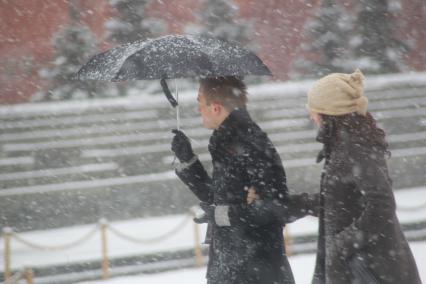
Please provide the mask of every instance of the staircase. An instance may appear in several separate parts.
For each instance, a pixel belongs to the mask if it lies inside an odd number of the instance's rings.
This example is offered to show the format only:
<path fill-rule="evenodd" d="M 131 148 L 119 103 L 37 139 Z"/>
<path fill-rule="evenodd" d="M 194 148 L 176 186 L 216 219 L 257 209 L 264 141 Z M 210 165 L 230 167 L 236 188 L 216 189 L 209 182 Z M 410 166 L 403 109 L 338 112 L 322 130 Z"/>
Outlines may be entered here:
<path fill-rule="evenodd" d="M 0 227 L 8 226 L 19 232 L 94 223 L 101 218 L 115 220 L 183 213 L 198 201 L 175 176 L 172 163 L 175 159 L 170 149 L 171 129 L 176 127 L 175 110 L 170 107 L 163 95 L 141 97 L 119 98 L 78 102 L 45 103 L 0 107 L 0 221 Z M 414 76 L 390 75 L 369 78 L 366 83 L 366 95 L 370 100 L 369 109 L 380 125 L 386 132 L 392 155 L 389 165 L 395 189 L 426 185 L 426 73 L 419 73 Z M 306 109 L 306 92 L 313 81 L 289 83 L 276 83 L 249 87 L 249 110 L 253 117 L 268 134 L 280 153 L 287 173 L 289 189 L 293 192 L 314 192 L 318 190 L 321 166 L 314 162 L 321 145 L 315 141 L 316 130 L 310 122 Z M 181 95 L 181 128 L 194 140 L 193 147 L 206 167 L 210 169 L 210 159 L 207 149 L 210 132 L 202 127 L 196 104 L 196 92 Z"/>

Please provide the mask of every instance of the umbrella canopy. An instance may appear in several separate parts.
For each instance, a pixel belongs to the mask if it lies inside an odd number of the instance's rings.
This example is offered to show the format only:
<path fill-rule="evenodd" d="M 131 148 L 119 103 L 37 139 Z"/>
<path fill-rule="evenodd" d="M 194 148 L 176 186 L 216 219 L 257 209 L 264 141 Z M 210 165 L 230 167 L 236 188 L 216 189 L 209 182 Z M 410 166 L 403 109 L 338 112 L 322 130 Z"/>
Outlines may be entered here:
<path fill-rule="evenodd" d="M 116 81 L 177 78 L 257 75 L 271 75 L 270 69 L 252 52 L 236 44 L 219 39 L 201 36 L 185 35 L 169 35 L 163 37 L 130 43 L 119 46 L 94 56 L 78 71 L 76 78 L 82 80 L 97 80 Z"/>

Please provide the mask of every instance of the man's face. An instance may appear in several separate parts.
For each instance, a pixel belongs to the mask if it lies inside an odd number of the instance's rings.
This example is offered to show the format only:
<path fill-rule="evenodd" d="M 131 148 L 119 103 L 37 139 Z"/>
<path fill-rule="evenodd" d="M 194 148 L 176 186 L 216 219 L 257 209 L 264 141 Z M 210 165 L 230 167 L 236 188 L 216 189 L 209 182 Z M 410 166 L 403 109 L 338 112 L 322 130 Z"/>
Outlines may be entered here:
<path fill-rule="evenodd" d="M 214 104 L 207 104 L 207 102 L 202 88 L 200 87 L 198 94 L 197 100 L 198 102 L 198 110 L 201 115 L 203 124 L 204 127 L 208 129 L 214 129 L 217 127 L 216 123 L 216 119 L 217 113 L 215 112 L 215 108 Z"/>

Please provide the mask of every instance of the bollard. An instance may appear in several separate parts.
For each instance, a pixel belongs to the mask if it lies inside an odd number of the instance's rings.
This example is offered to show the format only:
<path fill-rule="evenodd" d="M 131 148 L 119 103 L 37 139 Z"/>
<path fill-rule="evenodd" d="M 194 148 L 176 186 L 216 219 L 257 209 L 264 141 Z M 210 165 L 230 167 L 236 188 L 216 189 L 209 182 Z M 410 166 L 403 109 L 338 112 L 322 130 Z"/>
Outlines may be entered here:
<path fill-rule="evenodd" d="M 286 254 L 287 256 L 291 256 L 292 255 L 290 237 L 288 226 L 287 224 L 284 229 L 284 242 Z"/>
<path fill-rule="evenodd" d="M 100 219 L 99 222 L 101 231 L 102 259 L 102 279 L 108 279 L 109 277 L 109 269 L 108 248 L 108 243 L 107 234 L 108 224 L 106 219 Z"/>
<path fill-rule="evenodd" d="M 3 229 L 4 239 L 4 277 L 5 281 L 6 281 L 12 277 L 11 268 L 11 239 L 13 231 L 10 227 L 6 227 Z"/>
<path fill-rule="evenodd" d="M 200 241 L 200 231 L 199 224 L 198 224 L 194 222 L 194 240 L 195 244 L 194 245 L 195 263 L 197 267 L 199 267 L 203 265 L 203 258 L 201 246 Z M 195 217 L 195 215 L 193 212 L 193 216 Z"/>
<path fill-rule="evenodd" d="M 28 284 L 33 284 L 33 282 L 34 274 L 32 269 L 27 267 L 26 269 L 25 267 L 25 279 L 27 283 Z"/>

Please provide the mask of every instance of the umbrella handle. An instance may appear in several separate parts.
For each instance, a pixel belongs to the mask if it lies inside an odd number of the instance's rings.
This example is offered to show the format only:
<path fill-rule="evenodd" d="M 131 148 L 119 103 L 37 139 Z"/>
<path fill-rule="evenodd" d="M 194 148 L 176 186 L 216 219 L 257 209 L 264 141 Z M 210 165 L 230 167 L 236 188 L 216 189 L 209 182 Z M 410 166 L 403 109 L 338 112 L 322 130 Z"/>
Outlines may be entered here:
<path fill-rule="evenodd" d="M 179 101 L 179 97 L 177 83 L 176 78 L 175 81 L 175 90 L 177 106 L 176 107 L 176 113 L 177 125 L 177 129 L 180 130 L 180 112 Z"/>
<path fill-rule="evenodd" d="M 166 97 L 172 106 L 173 107 L 175 108 L 178 104 L 176 100 L 174 98 L 170 91 L 166 81 L 163 77 L 160 81 L 162 89 Z"/>

